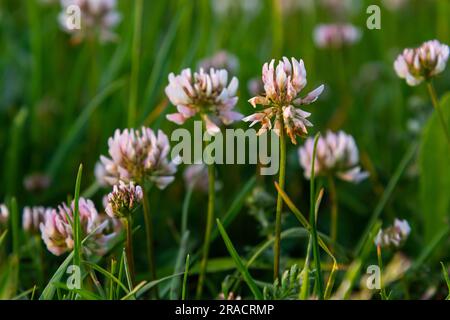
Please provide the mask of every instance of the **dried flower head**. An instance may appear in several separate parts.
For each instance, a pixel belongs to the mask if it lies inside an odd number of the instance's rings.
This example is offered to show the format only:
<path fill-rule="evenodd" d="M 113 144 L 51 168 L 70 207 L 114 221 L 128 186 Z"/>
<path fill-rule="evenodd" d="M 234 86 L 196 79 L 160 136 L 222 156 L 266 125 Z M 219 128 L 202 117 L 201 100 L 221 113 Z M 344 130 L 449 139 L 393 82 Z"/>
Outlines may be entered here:
<path fill-rule="evenodd" d="M 203 59 L 199 62 L 199 68 L 204 70 L 217 69 L 215 70 L 223 69 L 227 70 L 228 73 L 232 75 L 237 73 L 239 68 L 239 62 L 238 58 L 234 55 L 224 50 L 220 50 L 210 57 Z"/>
<path fill-rule="evenodd" d="M 122 181 L 119 181 L 120 184 L 114 185 L 112 192 L 108 194 L 107 199 L 107 205 L 105 210 L 108 215 L 113 218 L 123 218 L 128 216 L 134 212 L 137 208 L 141 202 L 143 198 L 143 192 L 141 186 L 135 186 L 133 182 L 126 184 Z"/>
<path fill-rule="evenodd" d="M 303 60 L 298 61 L 293 57 L 290 62 L 285 56 L 275 67 L 275 60 L 264 64 L 262 71 L 262 78 L 265 94 L 260 96 L 256 96 L 248 100 L 254 108 L 258 104 L 267 107 L 260 112 L 258 112 L 244 118 L 242 121 L 251 122 L 250 127 L 259 122 L 262 126 L 258 132 L 258 135 L 272 129 L 279 135 L 281 130 L 285 130 L 294 145 L 296 143 L 296 135 L 305 136 L 307 133 L 307 127 L 313 126 L 307 119 L 311 114 L 295 106 L 308 105 L 316 101 L 320 94 L 323 92 L 324 86 L 320 86 L 302 98 L 298 96 L 307 83 L 306 76 L 306 71 L 304 65 Z M 274 125 L 271 123 L 275 121 Z"/>
<path fill-rule="evenodd" d="M 8 223 L 9 217 L 9 211 L 8 207 L 4 204 L 0 204 L 0 225 L 6 225 Z"/>
<path fill-rule="evenodd" d="M 337 133 L 328 131 L 326 135 L 318 138 L 316 153 L 314 171 L 316 176 L 336 175 L 339 178 L 346 181 L 357 183 L 368 177 L 368 172 L 361 172 L 361 168 L 358 166 L 359 158 L 357 146 L 353 137 L 341 131 Z M 299 155 L 300 163 L 304 170 L 304 174 L 305 178 L 310 179 L 311 173 L 312 161 L 314 145 L 314 138 L 308 138 L 305 143 L 299 150 Z"/>
<path fill-rule="evenodd" d="M 30 192 L 39 192 L 44 191 L 50 186 L 51 182 L 50 177 L 44 174 L 39 173 L 35 173 L 30 175 L 26 177 L 25 178 L 23 182 L 25 189 Z"/>
<path fill-rule="evenodd" d="M 376 246 L 385 247 L 394 247 L 398 248 L 405 242 L 410 233 L 411 229 L 409 223 L 405 220 L 394 219 L 394 225 L 385 229 L 380 229 L 374 241 Z"/>
<path fill-rule="evenodd" d="M 44 221 L 40 225 L 41 236 L 49 251 L 58 256 L 73 249 L 74 245 L 73 219 L 74 215 L 74 200 L 69 208 L 64 202 L 56 209 L 46 210 Z M 79 198 L 79 208 L 80 226 L 82 233 L 82 238 L 90 236 L 85 245 L 86 254 L 101 254 L 104 250 L 106 243 L 116 235 L 105 235 L 104 233 L 107 223 L 103 222 L 96 209 L 92 201 L 84 198 Z"/>
<path fill-rule="evenodd" d="M 321 24 L 316 27 L 314 31 L 314 41 L 317 47 L 322 48 L 341 48 L 345 46 L 351 45 L 359 41 L 361 37 L 361 33 L 359 29 L 350 24 Z"/>
<path fill-rule="evenodd" d="M 106 182 L 112 186 L 119 183 L 119 181 L 129 182 L 134 181 L 142 185 L 147 181 L 154 182 L 158 188 L 163 189 L 174 180 L 174 175 L 176 171 L 176 165 L 168 160 L 168 156 L 170 149 L 168 138 L 163 132 L 159 130 L 157 135 L 149 128 L 144 127 L 140 130 L 126 129 L 122 131 L 116 130 L 114 136 L 109 138 L 108 142 L 110 158 L 103 156 L 99 159 L 104 167 L 103 176 L 98 175 L 99 183 Z M 96 168 L 99 173 L 101 169 Z"/>
<path fill-rule="evenodd" d="M 171 114 L 167 115 L 167 119 L 178 124 L 182 124 L 188 119 L 199 113 L 205 123 L 207 132 L 212 135 L 217 133 L 221 130 L 214 121 L 221 122 L 226 125 L 242 119 L 242 115 L 233 110 L 238 100 L 236 95 L 238 87 L 238 81 L 235 76 L 228 84 L 228 73 L 225 69 L 216 70 L 211 68 L 207 73 L 202 69 L 192 75 L 191 69 L 184 69 L 179 75 L 169 74 L 169 83 L 165 90 L 167 96 L 173 104 L 177 107 L 178 113 Z"/>
<path fill-rule="evenodd" d="M 23 209 L 22 220 L 22 226 L 25 231 L 32 234 L 39 233 L 40 224 L 45 221 L 46 214 L 52 210 L 51 208 L 47 208 L 40 206 L 35 207 L 26 207 Z"/>
<path fill-rule="evenodd" d="M 416 86 L 423 82 L 444 71 L 449 55 L 449 46 L 441 43 L 435 39 L 424 43 L 419 48 L 409 49 L 411 48 L 404 49 L 403 53 L 398 56 L 394 63 L 394 69 L 399 77 L 405 79 L 410 86 Z"/>
<path fill-rule="evenodd" d="M 62 11 L 59 16 L 59 20 L 63 30 L 73 35 L 74 42 L 79 42 L 88 37 L 94 37 L 98 35 L 101 41 L 104 42 L 115 40 L 116 36 L 112 30 L 118 25 L 121 19 L 121 16 L 116 9 L 117 5 L 117 0 L 61 0 Z M 79 26 L 72 25 L 74 17 L 74 12 L 70 9 L 74 6 L 80 9 Z"/>
<path fill-rule="evenodd" d="M 218 300 L 228 300 L 230 301 L 235 300 L 242 300 L 241 296 L 237 295 L 237 296 L 233 293 L 235 292 L 229 292 L 226 298 L 227 299 L 225 299 L 225 295 L 224 293 L 220 293 L 218 297 Z"/>

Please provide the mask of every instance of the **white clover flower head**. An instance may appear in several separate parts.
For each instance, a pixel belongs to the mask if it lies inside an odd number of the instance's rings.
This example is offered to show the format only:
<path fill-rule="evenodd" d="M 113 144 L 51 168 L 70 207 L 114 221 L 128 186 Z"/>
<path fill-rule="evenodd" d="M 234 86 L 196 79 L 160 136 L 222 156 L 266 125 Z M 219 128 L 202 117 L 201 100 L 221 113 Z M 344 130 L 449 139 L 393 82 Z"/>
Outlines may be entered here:
<path fill-rule="evenodd" d="M 112 192 L 108 194 L 107 199 L 107 204 L 105 208 L 105 212 L 112 218 L 122 218 L 127 217 L 133 213 L 137 209 L 143 198 L 143 192 L 141 187 L 131 182 L 127 184 L 122 181 L 119 181 L 119 184 L 113 186 Z"/>
<path fill-rule="evenodd" d="M 22 226 L 24 231 L 28 233 L 33 234 L 39 233 L 40 224 L 44 222 L 47 213 L 53 209 L 40 206 L 36 206 L 34 207 L 24 207 L 22 217 Z"/>
<path fill-rule="evenodd" d="M 9 211 L 8 207 L 4 204 L 0 204 L 0 225 L 6 225 L 8 223 L 9 217 Z"/>
<path fill-rule="evenodd" d="M 205 123 L 207 132 L 211 135 L 218 133 L 220 129 L 215 122 L 222 122 L 225 126 L 242 119 L 242 115 L 234 110 L 238 99 L 237 95 L 238 83 L 237 77 L 233 77 L 228 84 L 228 72 L 224 69 L 217 70 L 212 68 L 206 72 L 202 69 L 192 75 L 191 69 L 184 69 L 179 75 L 169 74 L 169 83 L 165 89 L 165 92 L 171 103 L 177 107 L 178 113 L 166 115 L 168 120 L 180 125 L 188 119 L 199 113 Z"/>
<path fill-rule="evenodd" d="M 239 60 L 234 54 L 230 53 L 225 50 L 220 50 L 213 55 L 209 57 L 202 59 L 199 63 L 199 68 L 205 70 L 215 69 L 216 70 L 225 69 L 231 75 L 237 74 L 239 67 Z"/>
<path fill-rule="evenodd" d="M 95 37 L 97 34 L 102 42 L 107 42 L 115 40 L 117 37 L 113 30 L 121 20 L 121 16 L 117 9 L 117 0 L 61 0 L 62 11 L 59 16 L 59 21 L 63 30 L 72 35 L 75 42 L 79 42 L 88 37 Z M 80 10 L 81 15 L 80 20 L 80 28 L 71 28 L 68 24 L 68 20 L 71 19 L 70 15 L 71 13 L 67 10 L 72 6 L 77 6 Z"/>
<path fill-rule="evenodd" d="M 187 166 L 183 173 L 183 177 L 187 188 L 203 192 L 208 192 L 208 173 L 207 166 L 203 164 L 194 164 Z"/>
<path fill-rule="evenodd" d="M 336 24 L 322 24 L 317 26 L 314 30 L 313 38 L 315 43 L 318 48 L 340 48 L 351 45 L 359 41 L 361 37 L 361 31 L 356 27 L 350 24 L 342 24 L 338 23 Z"/>
<path fill-rule="evenodd" d="M 359 160 L 358 148 L 353 137 L 347 134 L 342 131 L 335 133 L 328 131 L 325 136 L 319 137 L 317 144 L 315 161 L 314 166 L 314 172 L 315 176 L 321 176 L 334 175 L 342 180 L 350 182 L 357 183 L 368 177 L 368 173 L 360 170 L 362 169 L 358 166 Z M 309 138 L 305 141 L 304 146 L 299 148 L 299 157 L 300 163 L 304 170 L 304 174 L 305 178 L 310 179 L 311 175 L 312 162 L 314 146 L 314 138 Z"/>
<path fill-rule="evenodd" d="M 380 229 L 374 241 L 375 245 L 381 247 L 392 247 L 397 248 L 401 246 L 406 240 L 410 234 L 411 230 L 409 223 L 405 220 L 394 219 L 394 225 L 385 229 Z"/>
<path fill-rule="evenodd" d="M 303 60 L 289 59 L 283 57 L 275 68 L 275 60 L 264 64 L 262 71 L 262 80 L 264 84 L 264 95 L 258 95 L 248 100 L 252 106 L 261 105 L 265 107 L 262 111 L 253 114 L 244 118 L 242 121 L 251 122 L 250 127 L 261 122 L 261 127 L 258 133 L 259 135 L 269 130 L 273 130 L 279 135 L 281 130 L 285 130 L 290 138 L 292 143 L 296 145 L 296 135 L 304 136 L 308 133 L 306 128 L 314 125 L 306 119 L 311 115 L 298 107 L 302 105 L 308 105 L 316 101 L 323 91 L 324 87 L 323 84 L 303 97 L 299 97 L 300 92 L 304 89 L 307 83 L 306 76 L 306 72 Z"/>
<path fill-rule="evenodd" d="M 168 156 L 170 149 L 168 137 L 159 129 L 157 136 L 150 128 L 143 127 L 141 130 L 127 129 L 121 131 L 118 129 L 115 131 L 114 136 L 109 138 L 108 143 L 109 148 L 108 152 L 110 157 L 101 156 L 100 160 L 104 168 L 104 175 L 99 175 L 100 179 L 99 182 L 106 182 L 113 187 L 121 181 L 127 183 L 134 181 L 142 185 L 148 181 L 156 184 L 159 189 L 163 189 L 173 181 L 176 170 L 176 165 L 168 160 Z"/>
<path fill-rule="evenodd" d="M 74 248 L 74 234 L 73 230 L 74 204 L 73 200 L 69 208 L 64 202 L 56 209 L 46 210 L 44 220 L 40 225 L 41 236 L 49 251 L 55 255 L 58 256 L 70 251 Z M 92 201 L 81 197 L 78 202 L 79 208 L 80 227 L 82 232 L 82 238 L 91 235 L 85 246 L 86 254 L 99 254 L 98 248 L 103 247 L 105 234 L 103 234 L 104 228 L 101 224 L 101 219 Z M 100 247 L 99 243 L 103 244 Z"/>
<path fill-rule="evenodd" d="M 107 179 L 107 172 L 105 168 L 105 167 L 101 161 L 97 161 L 94 168 L 94 175 L 99 186 L 104 187 L 108 186 L 109 184 L 108 180 Z"/>
<path fill-rule="evenodd" d="M 432 40 L 423 43 L 420 47 L 412 49 L 410 48 L 404 49 L 403 53 L 398 56 L 394 63 L 394 69 L 399 77 L 406 80 L 407 84 L 411 86 L 415 86 L 427 80 L 444 71 L 449 57 L 449 46 L 441 43 L 437 40 Z"/>
<path fill-rule="evenodd" d="M 382 3 L 384 7 L 391 11 L 397 11 L 405 7 L 408 2 L 408 0 L 382 0 Z"/>

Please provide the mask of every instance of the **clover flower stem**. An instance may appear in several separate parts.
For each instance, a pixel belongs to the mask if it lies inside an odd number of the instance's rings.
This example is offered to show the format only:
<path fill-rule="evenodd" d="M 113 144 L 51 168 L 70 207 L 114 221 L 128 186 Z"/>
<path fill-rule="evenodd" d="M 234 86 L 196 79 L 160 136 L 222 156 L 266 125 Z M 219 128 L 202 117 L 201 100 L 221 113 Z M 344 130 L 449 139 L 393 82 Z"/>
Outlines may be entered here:
<path fill-rule="evenodd" d="M 147 253 L 149 264 L 150 276 L 151 281 L 156 280 L 156 267 L 154 255 L 153 244 L 153 226 L 152 219 L 150 211 L 148 196 L 146 189 L 143 188 L 143 204 L 144 218 L 146 231 Z M 154 294 L 158 299 L 158 288 L 156 285 L 152 291 Z"/>
<path fill-rule="evenodd" d="M 125 249 L 131 276 L 131 281 L 134 286 L 135 281 L 135 277 L 134 258 L 133 251 L 132 230 L 132 219 L 129 215 L 128 217 L 122 219 L 122 222 L 125 228 L 126 232 L 126 244 Z"/>
<path fill-rule="evenodd" d="M 208 166 L 208 199 L 207 220 L 206 225 L 202 259 L 200 267 L 200 271 L 196 295 L 197 299 L 200 299 L 202 295 L 203 285 L 205 278 L 207 266 L 210 244 L 211 232 L 213 224 L 214 218 L 215 194 L 215 168 L 213 163 Z"/>
<path fill-rule="evenodd" d="M 381 250 L 381 246 L 379 245 L 377 245 L 377 252 L 378 264 L 380 271 L 380 295 L 382 299 L 383 300 L 387 300 L 387 298 L 385 290 L 382 279 L 382 272 L 383 268 Z"/>
<path fill-rule="evenodd" d="M 450 149 L 450 132 L 447 123 L 446 123 L 442 109 L 438 101 L 436 92 L 432 83 L 430 79 L 428 82 L 427 80 L 427 87 L 433 106 L 437 113 L 446 137 L 448 144 L 448 145 Z"/>
<path fill-rule="evenodd" d="M 331 209 L 331 229 L 330 236 L 334 244 L 337 240 L 337 232 L 338 226 L 337 228 L 338 220 L 338 209 L 337 194 L 335 182 L 331 174 L 328 177 L 328 183 L 330 195 Z"/>
<path fill-rule="evenodd" d="M 275 231 L 274 254 L 274 281 L 279 277 L 280 261 L 280 251 L 281 241 L 280 237 L 281 233 L 281 217 L 283 204 L 283 200 L 281 195 L 279 192 L 277 198 L 276 214 Z M 286 141 L 284 129 L 284 123 L 281 123 L 280 138 L 280 160 L 279 179 L 278 183 L 281 189 L 284 190 L 285 180 L 286 158 Z"/>

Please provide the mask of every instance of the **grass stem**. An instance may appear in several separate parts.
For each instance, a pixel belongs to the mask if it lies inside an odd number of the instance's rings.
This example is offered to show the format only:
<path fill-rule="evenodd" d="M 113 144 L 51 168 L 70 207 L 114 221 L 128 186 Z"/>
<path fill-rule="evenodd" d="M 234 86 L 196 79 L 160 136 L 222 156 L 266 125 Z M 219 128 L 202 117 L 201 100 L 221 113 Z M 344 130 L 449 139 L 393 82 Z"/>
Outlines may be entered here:
<path fill-rule="evenodd" d="M 337 192 L 335 182 L 333 176 L 329 175 L 328 179 L 328 183 L 330 195 L 331 211 L 331 230 L 330 234 L 333 244 L 337 241 L 338 219 L 338 211 Z"/>
<path fill-rule="evenodd" d="M 210 247 L 211 235 L 214 217 L 215 195 L 215 168 L 213 163 L 208 166 L 208 198 L 207 219 L 205 231 L 205 236 L 204 241 L 202 258 L 200 267 L 200 271 L 196 295 L 197 299 L 200 299 L 202 297 L 202 293 L 206 272 Z"/>
<path fill-rule="evenodd" d="M 151 215 L 150 210 L 148 195 L 145 189 L 143 189 L 144 193 L 143 202 L 144 220 L 145 220 L 146 235 L 147 253 L 149 264 L 150 277 L 151 281 L 156 280 L 156 267 L 154 255 L 153 238 L 153 224 Z M 153 291 L 155 294 L 158 298 L 158 288 L 159 287 L 155 286 Z"/>
<path fill-rule="evenodd" d="M 125 249 L 127 257 L 129 269 L 130 269 L 131 280 L 133 287 L 135 283 L 135 277 L 134 256 L 133 251 L 132 230 L 132 219 L 129 215 L 129 217 L 123 218 L 122 221 L 125 227 L 126 233 L 126 244 Z"/>
<path fill-rule="evenodd" d="M 450 150 L 450 132 L 447 124 L 445 120 L 443 112 L 437 97 L 437 95 L 432 82 L 431 83 L 431 80 L 427 81 L 427 87 L 433 106 L 436 111 L 438 115 L 439 121 L 440 121 L 446 137 L 449 148 Z"/>

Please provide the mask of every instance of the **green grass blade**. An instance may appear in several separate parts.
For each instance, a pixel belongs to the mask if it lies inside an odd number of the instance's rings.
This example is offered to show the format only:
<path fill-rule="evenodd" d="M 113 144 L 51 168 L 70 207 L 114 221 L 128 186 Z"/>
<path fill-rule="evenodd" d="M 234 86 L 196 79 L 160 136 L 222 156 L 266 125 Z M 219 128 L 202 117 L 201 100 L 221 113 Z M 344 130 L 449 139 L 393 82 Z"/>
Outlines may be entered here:
<path fill-rule="evenodd" d="M 24 128 L 28 114 L 28 112 L 26 109 L 22 108 L 17 114 L 14 118 L 9 139 L 10 143 L 7 151 L 4 169 L 4 175 L 2 181 L 4 185 L 8 186 L 7 191 L 9 196 L 17 195 L 20 178 L 19 176 L 21 152 L 23 146 L 23 142 L 27 139 L 24 139 Z"/>
<path fill-rule="evenodd" d="M 66 272 L 67 268 L 71 264 L 73 260 L 74 254 L 75 253 L 71 252 L 59 267 L 50 280 L 47 285 L 44 289 L 39 298 L 39 300 L 52 300 L 54 297 L 56 292 L 56 288 L 55 284 L 60 282 L 61 279 Z"/>
<path fill-rule="evenodd" d="M 310 182 L 310 213 L 309 222 L 311 226 L 312 248 L 315 265 L 316 281 L 316 285 L 318 292 L 319 299 L 324 299 L 324 295 L 323 282 L 320 259 L 320 253 L 318 243 L 318 239 L 316 223 L 316 212 L 315 207 L 316 203 L 315 192 L 315 160 L 318 140 L 320 136 L 320 133 L 317 133 L 314 139 L 314 147 L 313 151 L 312 160 Z"/>
<path fill-rule="evenodd" d="M 183 278 L 182 295 L 182 299 L 183 301 L 186 300 L 187 285 L 187 281 L 189 272 L 189 263 L 190 257 L 189 253 L 186 257 L 185 264 L 185 270 Z"/>
<path fill-rule="evenodd" d="M 450 300 L 450 280 L 449 276 L 448 271 L 443 262 L 440 262 L 442 269 L 442 273 L 447 286 L 449 292 L 446 298 L 446 300 Z"/>
<path fill-rule="evenodd" d="M 83 261 L 83 264 L 90 268 L 95 270 L 104 275 L 108 280 L 113 281 L 118 285 L 127 293 L 129 293 L 130 292 L 122 282 L 116 277 L 112 274 L 110 272 L 94 263 L 92 263 L 88 261 Z"/>
<path fill-rule="evenodd" d="M 73 218 L 74 240 L 74 265 L 80 267 L 81 265 L 82 254 L 81 231 L 79 211 L 79 205 L 80 191 L 82 176 L 83 166 L 81 163 L 78 170 L 77 176 L 74 195 L 74 211 Z"/>
<path fill-rule="evenodd" d="M 161 283 L 174 278 L 174 277 L 178 277 L 184 274 L 185 273 L 177 273 L 179 274 L 175 274 L 156 280 L 152 281 L 144 285 L 136 294 L 136 298 L 138 298 L 156 286 L 157 286 Z"/>
<path fill-rule="evenodd" d="M 217 219 L 216 221 L 220 233 L 230 254 L 234 261 L 238 270 L 239 270 L 245 282 L 246 282 L 253 294 L 256 299 L 261 300 L 263 299 L 263 295 L 257 286 L 254 280 L 251 276 L 246 267 L 239 256 L 233 245 L 224 228 L 219 219 Z"/>
<path fill-rule="evenodd" d="M 174 270 L 174 274 L 177 274 L 183 271 L 183 264 L 186 255 L 189 236 L 189 231 L 186 231 L 183 235 L 180 242 L 180 247 L 178 253 L 176 262 Z M 177 277 L 176 277 L 172 280 L 171 284 L 170 293 L 170 299 L 175 300 L 179 298 L 180 287 L 181 279 Z"/>

